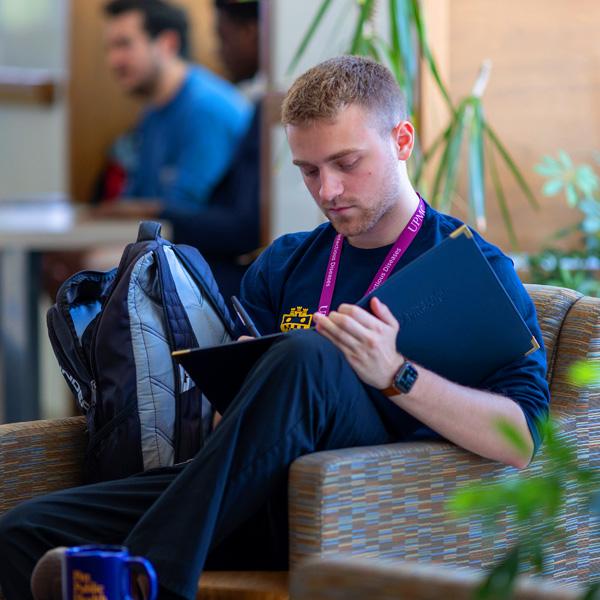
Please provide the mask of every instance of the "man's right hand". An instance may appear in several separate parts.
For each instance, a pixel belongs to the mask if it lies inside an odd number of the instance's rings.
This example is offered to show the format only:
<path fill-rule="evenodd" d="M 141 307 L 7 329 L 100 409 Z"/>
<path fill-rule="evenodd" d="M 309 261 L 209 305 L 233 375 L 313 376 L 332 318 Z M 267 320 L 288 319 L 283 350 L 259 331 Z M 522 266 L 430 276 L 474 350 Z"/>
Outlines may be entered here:
<path fill-rule="evenodd" d="M 252 336 L 242 335 L 235 341 L 242 342 L 252 340 L 256 339 Z"/>

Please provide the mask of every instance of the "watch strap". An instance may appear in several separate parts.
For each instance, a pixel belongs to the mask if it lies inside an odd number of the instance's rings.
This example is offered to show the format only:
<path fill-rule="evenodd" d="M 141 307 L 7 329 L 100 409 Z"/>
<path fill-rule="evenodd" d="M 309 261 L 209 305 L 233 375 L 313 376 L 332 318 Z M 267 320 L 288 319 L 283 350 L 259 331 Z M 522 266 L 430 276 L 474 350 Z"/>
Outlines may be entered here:
<path fill-rule="evenodd" d="M 404 360 L 394 377 L 392 384 L 381 391 L 385 396 L 390 397 L 410 392 L 418 376 L 418 374 L 414 366 L 408 361 Z"/>
<path fill-rule="evenodd" d="M 391 385 L 386 388 L 380 391 L 387 397 L 392 397 L 398 395 L 402 393 L 401 391 L 395 388 L 395 386 Z"/>

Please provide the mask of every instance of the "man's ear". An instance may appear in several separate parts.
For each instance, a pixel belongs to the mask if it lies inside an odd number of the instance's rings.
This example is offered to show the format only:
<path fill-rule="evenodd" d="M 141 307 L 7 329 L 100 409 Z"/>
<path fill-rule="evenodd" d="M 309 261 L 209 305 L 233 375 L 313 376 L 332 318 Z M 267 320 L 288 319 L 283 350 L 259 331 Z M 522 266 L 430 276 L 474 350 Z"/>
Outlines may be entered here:
<path fill-rule="evenodd" d="M 392 133 L 393 140 L 396 148 L 398 159 L 406 162 L 411 156 L 415 141 L 415 132 L 414 127 L 410 121 L 405 120 L 400 122 L 393 128 Z"/>
<path fill-rule="evenodd" d="M 181 40 L 178 32 L 174 30 L 165 30 L 158 35 L 156 39 L 159 46 L 164 53 L 171 56 L 178 56 L 181 48 Z"/>

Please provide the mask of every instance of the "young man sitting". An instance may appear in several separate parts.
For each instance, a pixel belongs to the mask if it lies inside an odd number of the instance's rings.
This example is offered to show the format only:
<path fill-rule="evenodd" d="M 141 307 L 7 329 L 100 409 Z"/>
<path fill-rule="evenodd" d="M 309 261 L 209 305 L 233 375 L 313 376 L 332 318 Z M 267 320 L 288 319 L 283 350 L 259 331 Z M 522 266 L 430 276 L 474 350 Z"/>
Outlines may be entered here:
<path fill-rule="evenodd" d="M 292 308 L 306 314 L 305 326 L 316 325 L 316 331 L 291 335 L 271 348 L 255 366 L 202 450 L 188 463 L 119 480 L 62 491 L 22 504 L 0 520 L 0 583 L 7 600 L 30 598 L 29 579 L 37 561 L 52 548 L 86 544 L 124 544 L 135 554 L 148 557 L 158 572 L 162 598 L 195 598 L 198 578 L 205 568 L 285 568 L 287 561 L 287 479 L 289 466 L 297 457 L 314 451 L 404 441 L 431 431 L 479 455 L 518 467 L 525 467 L 541 440 L 535 421 L 546 413 L 549 399 L 544 348 L 499 369 L 475 390 L 453 383 L 400 355 L 396 349 L 398 322 L 384 304 L 373 299 L 369 312 L 354 305 L 382 274 L 400 269 L 453 232 L 462 223 L 429 207 L 411 186 L 406 167 L 416 136 L 406 115 L 401 92 L 388 69 L 368 59 L 348 56 L 329 60 L 309 70 L 294 83 L 283 104 L 283 121 L 294 160 L 312 197 L 329 221 L 313 231 L 287 235 L 273 242 L 244 277 L 241 298 L 262 334 L 288 329 L 286 317 Z M 507 257 L 474 233 L 475 239 L 538 341 L 542 339 L 532 303 Z M 493 427 L 497 419 L 507 420 L 528 439 L 530 456 L 523 457 Z"/>

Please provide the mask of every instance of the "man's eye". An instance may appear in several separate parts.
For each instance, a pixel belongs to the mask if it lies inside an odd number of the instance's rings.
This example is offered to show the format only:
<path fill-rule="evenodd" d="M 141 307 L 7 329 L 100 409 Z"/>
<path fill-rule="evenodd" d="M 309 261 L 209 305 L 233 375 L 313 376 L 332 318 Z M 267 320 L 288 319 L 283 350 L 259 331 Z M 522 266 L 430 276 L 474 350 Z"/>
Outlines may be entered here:
<path fill-rule="evenodd" d="M 306 177 L 312 177 L 317 175 L 318 173 L 318 169 L 314 169 L 314 168 L 311 169 L 305 168 L 302 169 L 302 174 Z"/>
<path fill-rule="evenodd" d="M 359 161 L 355 160 L 356 161 L 341 163 L 339 165 L 340 169 L 344 171 L 349 171 L 356 167 Z"/>

